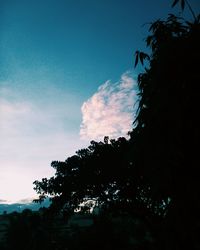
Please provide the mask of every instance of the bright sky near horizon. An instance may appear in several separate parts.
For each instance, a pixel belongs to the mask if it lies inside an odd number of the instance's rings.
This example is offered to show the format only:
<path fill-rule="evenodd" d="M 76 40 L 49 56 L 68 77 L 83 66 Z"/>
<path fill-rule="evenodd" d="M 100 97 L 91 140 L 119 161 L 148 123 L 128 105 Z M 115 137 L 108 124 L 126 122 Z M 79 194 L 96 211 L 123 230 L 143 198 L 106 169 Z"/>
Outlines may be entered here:
<path fill-rule="evenodd" d="M 145 49 L 144 39 L 147 35 L 148 25 L 143 25 L 162 17 L 166 17 L 168 13 L 172 12 L 170 7 L 171 1 L 147 0 L 47 0 L 40 1 L 26 0 L 0 0 L 0 202 L 13 202 L 36 196 L 32 184 L 34 180 L 50 176 L 54 173 L 50 166 L 52 160 L 64 160 L 77 150 L 88 145 L 90 140 L 101 140 L 105 134 L 111 137 L 125 136 L 132 126 L 137 89 L 135 80 L 138 72 L 133 70 L 133 57 L 136 50 Z M 191 0 L 191 4 L 194 10 L 200 10 L 199 0 Z M 177 13 L 178 7 L 173 12 Z"/>

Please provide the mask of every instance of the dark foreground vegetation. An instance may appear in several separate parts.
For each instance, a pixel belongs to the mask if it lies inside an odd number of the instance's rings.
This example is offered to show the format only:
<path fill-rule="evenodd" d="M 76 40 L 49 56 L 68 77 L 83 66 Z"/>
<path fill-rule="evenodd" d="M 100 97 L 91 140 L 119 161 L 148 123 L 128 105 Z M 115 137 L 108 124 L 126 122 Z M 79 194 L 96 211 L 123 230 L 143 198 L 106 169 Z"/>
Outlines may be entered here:
<path fill-rule="evenodd" d="M 143 249 L 144 246 L 154 246 L 154 241 L 151 230 L 144 220 L 144 219 L 135 215 L 131 215 L 127 213 L 119 214 L 104 212 L 96 214 L 79 213 L 71 216 L 68 220 L 61 215 L 52 215 L 47 209 L 41 210 L 38 212 L 33 212 L 30 210 L 25 210 L 21 213 L 14 213 L 7 215 L 3 215 L 0 219 L 5 223 L 9 223 L 6 228 L 4 238 L 1 239 L 0 250 L 12 250 L 16 249 L 25 250 L 61 250 L 68 249 L 72 250 L 87 249 Z"/>
<path fill-rule="evenodd" d="M 200 16 L 196 16 L 187 1 L 175 1 L 174 6 L 180 3 L 182 8 L 188 7 L 193 19 L 190 23 L 182 18 L 170 14 L 166 20 L 158 20 L 150 25 L 150 34 L 146 40 L 147 45 L 151 51 L 150 55 L 137 51 L 135 65 L 141 62 L 144 66 L 144 72 L 138 75 L 139 101 L 139 107 L 137 117 L 129 139 L 121 138 L 114 140 L 105 137 L 103 142 L 92 141 L 88 148 L 79 150 L 75 155 L 62 162 L 52 162 L 52 166 L 56 171 L 55 176 L 34 183 L 36 192 L 40 195 L 40 201 L 50 196 L 53 204 L 48 208 L 35 213 L 26 210 L 21 214 L 15 214 L 9 215 L 10 224 L 4 249 L 8 250 L 19 249 L 43 249 L 53 250 L 98 249 L 177 250 L 182 249 L 195 250 L 200 249 L 200 208 L 199 139 L 199 104 L 200 96 L 199 92 L 200 76 L 199 70 L 200 48 Z M 69 222 L 75 216 L 79 216 L 75 223 Z M 74 215 L 74 210 L 79 210 L 79 214 Z M 90 213 L 94 207 L 97 212 Z"/>

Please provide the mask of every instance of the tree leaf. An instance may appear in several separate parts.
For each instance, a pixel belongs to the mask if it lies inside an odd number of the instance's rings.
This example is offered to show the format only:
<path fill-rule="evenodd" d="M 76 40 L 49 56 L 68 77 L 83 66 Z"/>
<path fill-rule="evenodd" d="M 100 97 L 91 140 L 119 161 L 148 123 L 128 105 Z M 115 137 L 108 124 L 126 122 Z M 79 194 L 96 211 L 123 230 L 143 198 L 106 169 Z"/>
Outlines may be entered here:
<path fill-rule="evenodd" d="M 185 0 L 181 0 L 181 4 L 182 12 L 184 10 L 185 6 Z"/>
<path fill-rule="evenodd" d="M 172 5 L 171 7 L 173 8 L 179 1 L 180 0 L 175 0 Z"/>
<path fill-rule="evenodd" d="M 143 65 L 143 61 L 145 56 L 144 57 L 144 53 L 141 52 L 140 55 L 139 54 L 141 64 Z"/>
<path fill-rule="evenodd" d="M 137 66 L 139 58 L 139 51 L 136 51 L 135 56 L 135 63 L 134 68 Z"/>
<path fill-rule="evenodd" d="M 153 36 L 149 36 L 146 38 L 146 42 L 147 46 L 150 46 L 151 45 Z"/>

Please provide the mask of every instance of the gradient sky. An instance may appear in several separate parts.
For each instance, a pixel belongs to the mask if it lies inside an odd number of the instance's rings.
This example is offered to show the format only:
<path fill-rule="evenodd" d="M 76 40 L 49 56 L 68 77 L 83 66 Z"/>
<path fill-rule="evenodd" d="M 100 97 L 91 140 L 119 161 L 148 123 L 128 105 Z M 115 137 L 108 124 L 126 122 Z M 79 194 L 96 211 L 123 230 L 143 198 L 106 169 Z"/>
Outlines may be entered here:
<path fill-rule="evenodd" d="M 166 15 L 172 11 L 170 7 L 171 1 L 151 0 L 84 0 L 0 0 L 0 201 L 13 202 L 36 196 L 31 183 L 35 180 L 50 176 L 54 173 L 50 166 L 51 160 L 64 160 L 77 150 L 87 145 L 91 139 L 100 140 L 105 135 L 116 137 L 126 134 L 132 125 L 137 88 L 135 81 L 138 71 L 133 69 L 133 56 L 136 50 L 145 49 L 144 39 L 147 35 L 148 25 L 143 25 Z M 191 4 L 194 10 L 200 12 L 200 0 L 191 0 Z M 173 13 L 181 9 L 176 8 Z"/>

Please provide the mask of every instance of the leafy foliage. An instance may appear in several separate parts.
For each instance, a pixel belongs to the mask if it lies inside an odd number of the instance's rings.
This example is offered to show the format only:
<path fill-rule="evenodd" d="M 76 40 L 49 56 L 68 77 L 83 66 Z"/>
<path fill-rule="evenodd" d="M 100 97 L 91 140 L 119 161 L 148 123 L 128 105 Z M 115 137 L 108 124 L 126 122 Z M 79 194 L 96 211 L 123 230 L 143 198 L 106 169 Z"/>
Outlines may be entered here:
<path fill-rule="evenodd" d="M 180 249 L 187 246 L 190 249 L 195 249 L 198 244 L 193 233 L 198 231 L 200 202 L 198 197 L 200 197 L 199 174 L 198 168 L 199 164 L 198 150 L 199 130 L 199 123 L 198 119 L 199 107 L 198 99 L 200 99 L 199 92 L 197 91 L 200 78 L 198 73 L 200 52 L 199 46 L 200 42 L 200 27 L 199 16 L 195 17 L 194 22 L 188 22 L 181 18 L 170 14 L 167 20 L 158 20 L 151 25 L 149 31 L 152 33 L 146 38 L 147 45 L 152 51 L 150 56 L 149 67 L 144 69 L 146 71 L 138 76 L 138 84 L 140 91 L 140 100 L 138 114 L 137 118 L 135 122 L 137 126 L 131 133 L 131 139 L 133 147 L 132 154 L 133 163 L 135 171 L 134 175 L 138 182 L 142 175 L 144 181 L 140 182 L 142 190 L 149 190 L 148 195 L 153 202 L 170 199 L 170 203 L 167 210 L 165 221 L 168 228 L 165 232 L 170 239 L 167 244 L 171 244 L 168 249 Z M 174 1 L 175 6 L 179 1 Z M 184 9 L 183 0 L 181 2 Z"/>
<path fill-rule="evenodd" d="M 57 205 L 59 200 L 61 206 L 64 206 L 71 209 L 77 209 L 81 203 L 87 200 L 94 200 L 96 204 L 112 203 L 118 200 L 122 200 L 127 201 L 129 197 L 125 195 L 124 189 L 128 189 L 129 184 L 127 180 L 130 175 L 130 164 L 124 156 L 129 144 L 125 138 L 120 138 L 117 140 L 111 140 L 109 144 L 107 136 L 105 137 L 104 142 L 98 142 L 92 141 L 88 148 L 77 151 L 75 156 L 70 157 L 64 162 L 57 162 L 59 161 L 52 162 L 52 167 L 56 169 L 56 175 L 48 180 L 45 178 L 40 182 L 35 180 L 35 189 L 40 195 L 40 199 L 45 198 L 47 194 L 54 197 L 52 199 Z"/>
<path fill-rule="evenodd" d="M 185 6 L 186 4 L 189 9 L 195 21 L 196 19 L 196 17 L 194 12 L 191 6 L 187 0 L 174 0 L 172 4 L 172 7 L 176 7 L 174 6 L 177 5 L 179 2 L 182 10 L 182 12 L 185 8 Z"/>
<path fill-rule="evenodd" d="M 135 65 L 134 66 L 136 67 L 138 63 L 139 59 L 142 65 L 144 65 L 144 60 L 147 59 L 145 60 L 150 60 L 150 56 L 149 58 L 148 54 L 144 53 L 145 52 L 136 51 L 135 56 Z"/>

